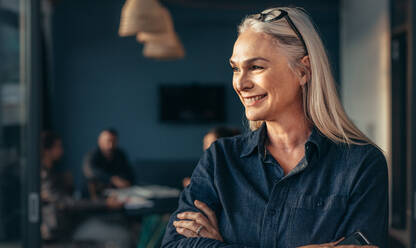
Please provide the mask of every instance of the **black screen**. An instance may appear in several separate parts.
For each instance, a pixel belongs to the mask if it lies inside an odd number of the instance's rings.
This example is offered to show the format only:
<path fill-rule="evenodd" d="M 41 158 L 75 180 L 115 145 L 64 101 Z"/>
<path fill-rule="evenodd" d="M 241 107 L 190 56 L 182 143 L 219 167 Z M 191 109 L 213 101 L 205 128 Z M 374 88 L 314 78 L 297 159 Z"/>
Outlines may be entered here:
<path fill-rule="evenodd" d="M 159 117 L 162 122 L 192 123 L 224 122 L 226 114 L 225 111 L 225 88 L 223 85 L 215 84 L 191 84 L 187 85 L 160 85 L 159 90 Z"/>

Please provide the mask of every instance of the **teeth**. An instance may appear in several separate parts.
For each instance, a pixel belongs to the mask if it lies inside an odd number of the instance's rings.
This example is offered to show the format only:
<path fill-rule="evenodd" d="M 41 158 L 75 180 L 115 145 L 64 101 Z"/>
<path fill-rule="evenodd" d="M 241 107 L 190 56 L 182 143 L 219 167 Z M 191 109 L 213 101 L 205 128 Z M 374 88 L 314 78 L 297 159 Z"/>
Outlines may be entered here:
<path fill-rule="evenodd" d="M 265 97 L 265 95 L 260 95 L 262 96 L 258 96 L 245 98 L 245 102 L 249 104 L 250 104 L 261 99 Z"/>

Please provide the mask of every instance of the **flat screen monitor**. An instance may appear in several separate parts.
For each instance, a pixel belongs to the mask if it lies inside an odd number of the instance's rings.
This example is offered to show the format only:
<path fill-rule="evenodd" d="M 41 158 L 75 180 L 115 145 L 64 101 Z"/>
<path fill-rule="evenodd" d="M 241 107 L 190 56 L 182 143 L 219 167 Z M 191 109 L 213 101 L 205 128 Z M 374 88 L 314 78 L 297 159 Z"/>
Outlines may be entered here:
<path fill-rule="evenodd" d="M 159 117 L 161 122 L 184 123 L 200 123 L 225 122 L 226 117 L 225 94 L 225 89 L 224 85 L 218 84 L 191 84 L 173 85 L 163 84 L 159 86 Z"/>

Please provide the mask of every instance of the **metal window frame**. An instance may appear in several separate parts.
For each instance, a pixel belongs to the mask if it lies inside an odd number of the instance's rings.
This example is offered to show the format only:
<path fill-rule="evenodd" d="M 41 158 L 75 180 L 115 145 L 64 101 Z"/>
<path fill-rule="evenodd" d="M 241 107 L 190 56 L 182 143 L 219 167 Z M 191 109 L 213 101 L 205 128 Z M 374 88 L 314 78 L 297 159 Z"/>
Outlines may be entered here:
<path fill-rule="evenodd" d="M 414 127 L 416 127 L 416 13 L 416 0 L 412 0 L 410 3 L 410 43 L 411 67 L 411 78 L 409 87 L 410 89 L 410 117 L 410 150 L 410 165 L 412 178 L 411 183 L 411 204 L 410 239 L 410 248 L 416 248 L 416 131 Z"/>
<path fill-rule="evenodd" d="M 20 0 L 20 4 L 21 56 L 21 83 L 26 85 L 26 93 L 25 114 L 27 122 L 23 127 L 22 140 L 23 149 L 25 153 L 22 166 L 23 185 L 22 200 L 23 215 L 22 220 L 22 239 L 24 248 L 40 248 L 41 244 L 40 223 L 41 223 L 40 193 L 40 138 L 42 115 L 41 105 L 42 99 L 42 70 L 41 21 L 41 0 Z"/>

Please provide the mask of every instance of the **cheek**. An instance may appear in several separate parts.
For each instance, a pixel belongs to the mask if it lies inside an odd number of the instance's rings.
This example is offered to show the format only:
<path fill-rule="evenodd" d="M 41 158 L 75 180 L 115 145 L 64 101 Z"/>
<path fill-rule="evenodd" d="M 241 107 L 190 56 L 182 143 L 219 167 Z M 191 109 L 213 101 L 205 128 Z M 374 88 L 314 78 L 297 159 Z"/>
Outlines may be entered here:
<path fill-rule="evenodd" d="M 233 90 L 238 94 L 237 88 L 236 85 L 237 87 L 236 82 L 233 76 L 232 84 Z"/>
<path fill-rule="evenodd" d="M 56 149 L 53 151 L 53 155 L 55 158 L 59 158 L 62 154 L 62 150 L 58 149 Z"/>
<path fill-rule="evenodd" d="M 242 101 L 241 97 L 237 89 L 235 83 L 234 85 L 234 81 L 232 86 L 233 86 L 234 93 L 239 97 L 240 101 Z"/>

